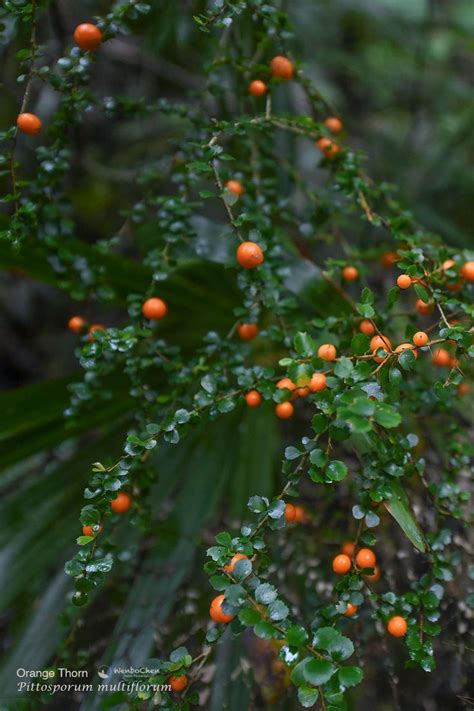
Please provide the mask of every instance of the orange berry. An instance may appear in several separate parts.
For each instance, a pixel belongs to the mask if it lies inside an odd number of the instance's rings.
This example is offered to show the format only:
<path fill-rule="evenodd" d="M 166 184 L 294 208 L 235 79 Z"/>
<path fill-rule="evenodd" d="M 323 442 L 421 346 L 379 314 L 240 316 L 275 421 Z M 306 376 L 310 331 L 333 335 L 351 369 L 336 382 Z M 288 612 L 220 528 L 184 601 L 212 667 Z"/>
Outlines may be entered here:
<path fill-rule="evenodd" d="M 364 334 L 367 336 L 372 336 L 375 332 L 375 327 L 372 322 L 366 319 L 359 324 L 359 330 Z"/>
<path fill-rule="evenodd" d="M 319 347 L 318 352 L 318 356 L 325 361 L 335 361 L 337 353 L 335 346 L 331 344 L 324 344 Z"/>
<path fill-rule="evenodd" d="M 406 635 L 407 629 L 407 622 L 403 617 L 399 616 L 394 616 L 388 620 L 387 626 L 387 630 L 389 634 L 395 637 L 402 637 Z"/>
<path fill-rule="evenodd" d="M 342 271 L 342 277 L 345 281 L 350 282 L 357 280 L 359 276 L 359 273 L 356 267 L 352 266 L 346 266 Z"/>
<path fill-rule="evenodd" d="M 245 399 L 247 404 L 250 408 L 254 408 L 259 406 L 261 404 L 262 398 L 260 394 L 257 390 L 251 390 L 245 395 Z"/>
<path fill-rule="evenodd" d="M 257 324 L 251 323 L 243 323 L 238 326 L 238 333 L 239 337 L 243 340 L 251 340 L 257 336 L 259 331 Z"/>
<path fill-rule="evenodd" d="M 316 145 L 326 158 L 330 159 L 336 156 L 340 152 L 341 148 L 336 142 L 331 139 L 326 137 L 322 137 L 316 141 Z"/>
<path fill-rule="evenodd" d="M 338 554 L 334 559 L 332 563 L 332 567 L 334 572 L 339 575 L 345 574 L 351 569 L 352 565 L 351 559 L 348 555 L 344 554 Z"/>
<path fill-rule="evenodd" d="M 336 134 L 340 133 L 343 129 L 343 123 L 341 119 L 337 117 L 331 117 L 324 119 L 324 124 L 332 133 Z"/>
<path fill-rule="evenodd" d="M 455 292 L 459 291 L 462 287 L 462 283 L 460 281 L 456 281 L 458 282 L 447 284 L 445 285 L 447 290 L 452 291 L 450 292 Z"/>
<path fill-rule="evenodd" d="M 469 393 L 470 388 L 468 383 L 465 382 L 461 383 L 457 386 L 457 392 L 460 397 L 464 396 Z"/>
<path fill-rule="evenodd" d="M 242 195 L 244 191 L 244 189 L 241 183 L 237 180 L 230 180 L 226 182 L 225 186 L 229 192 L 230 192 L 238 196 Z"/>
<path fill-rule="evenodd" d="M 213 621 L 219 624 L 226 623 L 230 622 L 235 616 L 231 614 L 226 614 L 222 609 L 222 605 L 224 601 L 224 595 L 220 594 L 213 599 L 210 606 L 210 616 Z"/>
<path fill-rule="evenodd" d="M 166 302 L 159 298 L 153 297 L 148 299 L 143 303 L 142 308 L 142 312 L 145 318 L 152 320 L 160 320 L 166 316 L 168 309 Z"/>
<path fill-rule="evenodd" d="M 274 57 L 271 61 L 270 65 L 272 76 L 278 78 L 285 80 L 290 80 L 293 76 L 294 68 L 292 62 L 286 57 L 278 55 Z"/>
<path fill-rule="evenodd" d="M 469 261 L 463 264 L 461 268 L 461 274 L 463 278 L 467 281 L 472 282 L 474 282 L 474 259 L 473 261 Z"/>
<path fill-rule="evenodd" d="M 305 508 L 299 505 L 295 505 L 295 521 L 297 522 L 301 522 L 301 523 L 306 521 L 306 513 Z"/>
<path fill-rule="evenodd" d="M 17 118 L 17 126 L 20 131 L 28 135 L 34 135 L 38 134 L 41 130 L 42 126 L 42 122 L 39 117 L 32 113 L 20 113 Z"/>
<path fill-rule="evenodd" d="M 309 395 L 310 391 L 309 387 L 307 386 L 303 386 L 305 387 L 299 387 L 294 390 L 291 399 L 292 400 L 299 398 L 307 397 Z"/>
<path fill-rule="evenodd" d="M 289 378 L 283 378 L 277 382 L 276 387 L 280 389 L 287 389 L 292 391 L 295 390 L 296 386 Z"/>
<path fill-rule="evenodd" d="M 358 610 L 358 606 L 351 603 L 347 603 L 346 612 L 343 614 L 348 617 L 351 617 L 356 614 L 357 610 Z"/>
<path fill-rule="evenodd" d="M 77 334 L 78 334 L 84 329 L 86 322 L 84 318 L 80 316 L 74 316 L 69 319 L 68 324 L 68 329 Z"/>
<path fill-rule="evenodd" d="M 287 419 L 291 418 L 294 413 L 294 406 L 289 402 L 288 401 L 277 404 L 275 408 L 275 412 L 278 418 L 283 419 Z"/>
<path fill-rule="evenodd" d="M 380 567 L 376 566 L 374 568 L 374 572 L 371 574 L 362 576 L 369 582 L 376 582 L 380 579 L 381 575 Z"/>
<path fill-rule="evenodd" d="M 395 353 L 400 353 L 408 349 L 412 350 L 415 360 L 418 356 L 418 354 L 413 344 L 407 343 L 402 343 L 395 348 Z"/>
<path fill-rule="evenodd" d="M 93 527 L 88 525 L 83 526 L 82 528 L 82 532 L 84 536 L 96 536 L 102 531 L 103 527 L 101 523 L 98 530 L 94 531 Z"/>
<path fill-rule="evenodd" d="M 432 301 L 428 302 L 424 302 L 423 300 L 419 299 L 417 299 L 415 305 L 417 311 L 422 315 L 427 315 L 431 314 L 434 310 L 434 304 Z"/>
<path fill-rule="evenodd" d="M 413 338 L 413 342 L 417 347 L 421 347 L 425 346 L 428 343 L 429 339 L 427 332 L 419 331 L 414 334 Z"/>
<path fill-rule="evenodd" d="M 285 507 L 285 520 L 288 522 L 292 522 L 296 520 L 296 506 L 290 503 L 287 503 Z"/>
<path fill-rule="evenodd" d="M 102 41 L 102 32 L 97 26 L 91 23 L 84 23 L 77 26 L 74 32 L 74 41 L 82 50 L 92 51 L 96 50 L 100 45 Z"/>
<path fill-rule="evenodd" d="M 398 261 L 398 257 L 397 253 L 393 252 L 387 252 L 383 254 L 382 254 L 379 259 L 382 266 L 386 268 L 390 268 Z"/>
<path fill-rule="evenodd" d="M 351 541 L 347 541 L 342 544 L 341 549 L 342 553 L 343 553 L 351 558 L 354 554 L 355 550 L 355 546 L 353 542 Z"/>
<path fill-rule="evenodd" d="M 406 289 L 410 287 L 412 283 L 412 280 L 410 276 L 406 274 L 401 274 L 397 279 L 397 286 L 401 289 Z"/>
<path fill-rule="evenodd" d="M 372 550 L 365 548 L 360 549 L 355 558 L 355 560 L 357 567 L 363 569 L 370 568 L 374 568 L 376 561 L 376 557 Z"/>
<path fill-rule="evenodd" d="M 309 390 L 312 392 L 319 392 L 324 390 L 327 386 L 327 381 L 326 376 L 322 373 L 314 373 L 311 378 L 309 385 Z"/>
<path fill-rule="evenodd" d="M 244 559 L 248 559 L 248 556 L 244 554 L 240 553 L 236 553 L 231 559 L 231 561 L 229 565 L 224 566 L 224 570 L 227 572 L 233 572 L 235 566 L 238 561 Z"/>
<path fill-rule="evenodd" d="M 249 85 L 248 90 L 251 95 L 258 97 L 265 95 L 267 91 L 267 86 L 263 81 L 259 80 L 253 80 Z"/>
<path fill-rule="evenodd" d="M 433 364 L 439 367 L 446 367 L 450 365 L 451 361 L 451 357 L 448 351 L 444 348 L 440 348 L 435 350 L 433 354 L 432 360 Z"/>
<path fill-rule="evenodd" d="M 443 270 L 447 270 L 455 266 L 456 264 L 456 262 L 452 259 L 447 259 L 449 260 L 445 260 L 442 264 L 442 268 Z"/>
<path fill-rule="evenodd" d="M 94 342 L 94 337 L 93 335 L 95 331 L 105 331 L 106 327 L 102 324 L 93 324 L 89 327 L 88 332 L 88 336 L 87 340 L 90 342 Z"/>
<path fill-rule="evenodd" d="M 240 265 L 241 266 L 246 269 L 252 269 L 261 265 L 264 260 L 264 255 L 262 250 L 257 243 L 250 241 L 245 241 L 240 244 L 237 250 L 236 255 L 237 260 Z"/>
<path fill-rule="evenodd" d="M 173 692 L 178 693 L 182 691 L 187 687 L 188 683 L 188 677 L 184 674 L 180 676 L 171 676 L 168 681 L 171 687 Z"/>
<path fill-rule="evenodd" d="M 128 493 L 124 492 L 119 492 L 115 499 L 111 500 L 110 503 L 112 510 L 116 513 L 124 513 L 130 509 L 132 502 L 132 498 Z"/>
<path fill-rule="evenodd" d="M 372 338 L 370 342 L 370 348 L 373 352 L 381 348 L 388 350 L 392 350 L 392 345 L 390 341 L 386 336 L 382 334 L 381 336 L 377 335 Z"/>

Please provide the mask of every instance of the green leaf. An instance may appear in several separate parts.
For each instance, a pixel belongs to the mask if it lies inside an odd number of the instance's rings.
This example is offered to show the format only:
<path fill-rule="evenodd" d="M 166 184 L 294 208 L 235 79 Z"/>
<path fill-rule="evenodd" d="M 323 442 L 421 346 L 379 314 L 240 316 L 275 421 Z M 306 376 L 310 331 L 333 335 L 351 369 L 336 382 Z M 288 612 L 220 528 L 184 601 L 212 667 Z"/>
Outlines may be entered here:
<path fill-rule="evenodd" d="M 326 470 L 326 474 L 327 478 L 331 481 L 340 481 L 346 477 L 348 473 L 348 469 L 344 462 L 337 460 L 332 460 L 328 465 Z"/>
<path fill-rule="evenodd" d="M 363 672 L 361 668 L 356 666 L 346 666 L 339 669 L 338 676 L 339 682 L 346 687 L 350 687 L 355 686 L 361 682 L 363 678 Z"/>
<path fill-rule="evenodd" d="M 378 424 L 385 428 L 393 428 L 398 426 L 401 422 L 401 415 L 393 406 L 386 403 L 377 402 L 374 418 Z"/>
<path fill-rule="evenodd" d="M 326 660 L 312 659 L 304 666 L 303 673 L 304 679 L 309 683 L 315 686 L 318 686 L 327 682 L 334 674 L 337 670 L 335 665 Z"/>
<path fill-rule="evenodd" d="M 422 532 L 412 513 L 406 493 L 400 483 L 394 481 L 387 484 L 387 487 L 391 494 L 389 499 L 383 502 L 386 509 L 391 514 L 412 544 L 421 552 L 426 552 L 426 543 Z"/>
<path fill-rule="evenodd" d="M 314 706 L 319 697 L 319 693 L 317 689 L 312 689 L 314 688 L 303 686 L 298 687 L 298 699 L 301 705 L 306 708 L 310 708 Z"/>
<path fill-rule="evenodd" d="M 300 647 L 308 641 L 308 635 L 305 629 L 301 626 L 293 625 L 287 630 L 286 634 L 286 638 L 289 645 L 292 646 Z"/>

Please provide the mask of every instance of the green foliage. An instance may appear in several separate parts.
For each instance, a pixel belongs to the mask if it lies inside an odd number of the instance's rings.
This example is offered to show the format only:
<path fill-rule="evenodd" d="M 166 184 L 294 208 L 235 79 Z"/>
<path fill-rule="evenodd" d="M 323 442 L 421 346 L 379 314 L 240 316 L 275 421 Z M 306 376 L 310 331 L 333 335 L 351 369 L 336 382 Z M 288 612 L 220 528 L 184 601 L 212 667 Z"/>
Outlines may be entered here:
<path fill-rule="evenodd" d="M 97 20 L 105 43 L 95 54 L 73 47 L 50 61 L 36 33 L 46 10 L 45 3 L 6 3 L 1 15 L 18 31 L 26 25 L 31 35 L 16 57 L 24 90 L 21 112 L 30 108 L 32 88 L 41 80 L 59 99 L 36 140 L 9 126 L 0 135 L 7 152 L 1 167 L 8 221 L 0 221 L 0 264 L 56 286 L 72 298 L 122 307 L 121 323 L 90 332 L 90 318 L 78 337 L 77 358 L 85 376 L 44 383 L 2 396 L 5 423 L 0 432 L 7 483 L 21 479 L 24 460 L 64 443 L 72 449 L 66 467 L 75 474 L 71 486 L 62 486 L 65 464 L 50 468 L 41 484 L 27 482 L 9 503 L 23 518 L 37 493 L 47 496 L 26 544 L 13 544 L 17 581 L 4 595 L 9 604 L 32 573 L 44 582 L 48 565 L 60 556 L 74 510 L 76 547 L 63 566 L 72 583 L 67 602 L 52 588 L 51 597 L 62 610 L 62 642 L 48 644 L 40 663 L 90 665 L 92 658 L 77 637 L 88 616 L 110 591 L 120 611 L 100 661 L 106 664 L 144 663 L 155 650 L 151 621 L 165 626 L 186 576 L 202 581 L 200 567 L 207 546 L 206 581 L 224 597 L 223 612 L 233 617 L 228 625 L 203 623 L 208 604 L 193 604 L 193 622 L 163 640 L 153 681 L 164 685 L 169 675 L 186 672 L 191 681 L 183 693 L 125 691 L 111 701 L 98 696 L 92 703 L 185 709 L 198 703 L 206 660 L 215 653 L 219 670 L 228 668 L 220 650 L 243 653 L 235 639 L 248 628 L 276 662 L 280 662 L 291 685 L 289 695 L 305 707 L 344 709 L 364 677 L 360 661 L 370 653 L 370 638 L 396 614 L 407 620 L 406 663 L 430 673 L 435 667 L 434 641 L 443 629 L 441 605 L 465 559 L 464 530 L 471 523 L 468 494 L 462 480 L 471 453 L 460 398 L 472 354 L 472 286 L 460 271 L 473 252 L 447 247 L 437 235 L 428 233 L 400 203 L 392 186 L 372 182 L 346 131 L 335 137 L 323 120 L 334 112 L 296 59 L 292 84 L 304 98 L 305 112 L 285 81 L 271 75 L 270 60 L 276 54 L 290 55 L 291 25 L 278 3 L 220 1 L 193 14 L 194 34 L 206 36 L 205 82 L 195 103 L 104 95 L 94 90 L 94 73 L 107 41 L 130 33 L 144 36 L 153 5 L 126 0 Z M 126 121 L 144 131 L 148 122 L 161 121 L 172 129 L 169 142 L 148 145 L 120 217 L 133 244 L 132 255 L 122 248 L 120 233 L 86 241 L 79 234 L 67 185 L 77 137 L 88 116 L 96 114 L 115 132 Z M 346 540 L 381 551 L 381 580 L 352 556 L 350 571 L 335 581 L 330 570 L 335 544 Z M 420 324 L 414 303 L 417 298 L 434 305 L 427 347 L 397 351 L 395 343 L 410 343 Z M 238 245 L 250 241 L 260 246 L 265 259 L 257 269 L 241 269 L 234 256 Z M 396 253 L 396 268 L 413 279 L 407 294 L 397 288 L 395 266 L 385 278 L 377 259 L 388 251 Z M 169 313 L 158 322 L 143 317 L 142 304 L 152 296 L 165 300 Z M 316 541 L 323 587 L 319 596 L 305 573 Z M 358 325 L 368 318 L 375 334 L 386 334 L 392 343 L 374 350 Z M 273 412 L 289 401 L 297 416 L 278 431 Z M 369 632 L 353 634 L 347 604 L 356 606 Z M 248 96 L 248 83 L 257 77 L 268 84 L 266 99 Z M 34 151 L 34 173 L 24 177 L 19 147 Z M 131 512 L 115 512 L 111 504 L 120 492 L 131 496 Z M 258 324 L 259 334 L 250 341 L 237 337 L 241 323 Z M 44 530 L 49 554 L 37 559 L 33 536 Z M 338 153 L 329 156 L 313 145 L 322 138 L 337 141 Z M 263 400 L 256 410 L 245 410 L 245 394 L 256 389 Z M 438 370 L 431 356 L 439 347 L 447 349 L 447 366 Z M 291 560 L 280 553 L 298 535 L 303 537 Z M 356 265 L 359 280 L 347 285 L 342 268 Z M 6 679 L 24 646 L 18 644 L 2 673 Z M 25 624 L 25 639 L 35 638 L 35 614 Z M 337 358 L 323 361 L 323 344 L 334 345 Z M 93 431 L 98 440 L 85 449 L 79 436 Z M 243 183 L 240 197 L 225 185 L 230 178 Z M 351 245 L 351 230 L 363 237 L 364 248 Z M 314 373 L 325 376 L 325 388 L 312 387 Z M 300 153 L 311 156 L 311 176 L 304 168 Z M 215 684 L 212 694 L 213 709 L 223 701 Z M 333 520 L 329 546 L 324 541 L 326 521 Z M 194 654 L 180 644 L 187 631 Z M 275 478 L 275 453 L 284 458 Z M 423 454 L 427 438 L 436 454 Z M 84 458 L 92 465 L 86 482 Z M 408 563 L 396 559 L 400 548 Z M 288 388 L 275 385 L 286 377 Z"/>

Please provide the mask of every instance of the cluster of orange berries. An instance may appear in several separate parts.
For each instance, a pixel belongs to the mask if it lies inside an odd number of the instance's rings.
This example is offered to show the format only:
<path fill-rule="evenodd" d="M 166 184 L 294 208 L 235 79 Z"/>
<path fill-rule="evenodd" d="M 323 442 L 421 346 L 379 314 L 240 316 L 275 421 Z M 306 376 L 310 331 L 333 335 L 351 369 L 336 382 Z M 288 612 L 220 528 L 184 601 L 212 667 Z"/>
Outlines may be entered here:
<path fill-rule="evenodd" d="M 337 142 L 328 137 L 322 137 L 316 141 L 316 145 L 321 152 L 326 158 L 331 159 L 335 157 L 340 152 L 341 148 Z M 334 134 L 340 134 L 343 130 L 343 124 L 340 118 L 331 116 L 325 119 L 323 123 L 330 132 Z M 357 279 L 358 273 L 351 279 L 346 279 L 350 281 Z M 348 267 L 351 271 L 355 267 Z"/>
<path fill-rule="evenodd" d="M 168 309 L 166 302 L 158 297 L 151 297 L 144 302 L 142 306 L 142 313 L 148 320 L 161 320 L 166 316 Z M 84 332 L 87 326 L 87 320 L 78 314 L 70 318 L 68 322 L 68 327 L 73 333 L 80 334 Z M 102 324 L 92 324 L 86 329 L 89 336 L 89 341 L 93 340 L 93 333 L 98 330 L 106 330 L 106 327 Z"/>
<path fill-rule="evenodd" d="M 460 275 L 465 281 L 474 282 L 474 261 L 472 260 L 464 263 L 459 270 Z M 422 280 L 414 278 L 407 274 L 402 274 L 398 276 L 396 283 L 398 287 L 403 290 L 410 288 L 411 285 Z M 444 261 L 441 267 L 441 271 L 446 271 L 456 266 L 456 261 L 449 259 Z M 460 286 L 460 284 L 449 287 L 452 290 L 457 290 Z M 426 302 L 420 301 L 423 305 Z"/>
<path fill-rule="evenodd" d="M 99 47 L 102 41 L 102 32 L 97 26 L 91 23 L 84 23 L 77 26 L 74 32 L 74 39 L 77 46 L 86 51 L 94 51 Z M 28 135 L 36 135 L 41 131 L 42 125 L 41 119 L 35 114 L 26 112 L 21 112 L 17 118 L 17 126 L 20 131 Z"/>
<path fill-rule="evenodd" d="M 132 504 L 132 497 L 126 492 L 119 491 L 115 498 L 110 501 L 110 507 L 114 513 L 122 514 L 127 512 L 130 508 Z M 89 525 L 83 526 L 82 531 L 84 536 L 96 536 L 104 529 L 101 523 L 96 531 L 93 527 Z"/>

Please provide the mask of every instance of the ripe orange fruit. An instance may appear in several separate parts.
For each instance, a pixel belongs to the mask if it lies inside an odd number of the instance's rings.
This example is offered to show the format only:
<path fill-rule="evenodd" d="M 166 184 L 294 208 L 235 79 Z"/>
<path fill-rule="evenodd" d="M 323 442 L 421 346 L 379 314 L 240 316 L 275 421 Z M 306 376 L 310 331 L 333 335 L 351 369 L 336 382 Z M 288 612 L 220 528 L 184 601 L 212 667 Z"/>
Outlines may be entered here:
<path fill-rule="evenodd" d="M 342 271 L 342 277 L 345 281 L 350 282 L 357 280 L 359 276 L 359 273 L 356 267 L 352 266 L 346 266 Z"/>
<path fill-rule="evenodd" d="M 346 573 L 350 570 L 352 565 L 351 560 L 349 556 L 345 554 L 339 554 L 333 559 L 332 566 L 334 572 L 339 575 L 342 575 Z"/>
<path fill-rule="evenodd" d="M 238 333 L 239 337 L 243 340 L 251 340 L 258 335 L 258 328 L 257 324 L 251 323 L 243 323 L 238 326 Z"/>
<path fill-rule="evenodd" d="M 230 192 L 238 196 L 242 195 L 244 191 L 244 189 L 241 183 L 237 180 L 230 180 L 226 182 L 225 186 L 229 192 Z"/>
<path fill-rule="evenodd" d="M 308 386 L 303 386 L 305 387 L 299 387 L 294 390 L 292 395 L 291 400 L 294 400 L 301 397 L 306 397 L 310 394 L 310 390 Z"/>
<path fill-rule="evenodd" d="M 372 550 L 365 548 L 360 549 L 355 558 L 355 560 L 357 567 L 363 569 L 370 568 L 374 568 L 376 561 L 376 557 Z"/>
<path fill-rule="evenodd" d="M 327 381 L 326 376 L 322 373 L 314 373 L 311 378 L 309 385 L 309 390 L 312 392 L 319 392 L 324 390 L 327 386 Z"/>
<path fill-rule="evenodd" d="M 472 282 L 474 282 L 474 259 L 473 261 L 469 261 L 463 264 L 461 268 L 461 274 L 463 278 L 467 281 Z"/>
<path fill-rule="evenodd" d="M 435 350 L 433 354 L 432 361 L 436 366 L 442 367 L 446 367 L 450 365 L 451 361 L 451 357 L 448 351 L 444 348 L 440 348 Z"/>
<path fill-rule="evenodd" d="M 102 41 L 102 32 L 97 26 L 91 23 L 84 23 L 77 26 L 74 32 L 74 41 L 82 50 L 92 51 L 96 50 L 100 45 Z"/>
<path fill-rule="evenodd" d="M 296 506 L 290 503 L 287 503 L 285 507 L 285 520 L 288 522 L 292 522 L 296 520 Z"/>
<path fill-rule="evenodd" d="M 461 382 L 457 387 L 457 392 L 460 397 L 464 396 L 469 393 L 470 388 L 468 383 L 464 382 Z"/>
<path fill-rule="evenodd" d="M 369 582 L 376 582 L 380 579 L 381 575 L 380 567 L 376 566 L 374 568 L 374 572 L 371 574 L 362 576 Z"/>
<path fill-rule="evenodd" d="M 431 314 L 434 310 L 434 304 L 432 301 L 428 302 L 424 302 L 423 300 L 419 299 L 417 299 L 415 305 L 417 311 L 422 315 L 427 315 Z"/>
<path fill-rule="evenodd" d="M 42 122 L 39 117 L 32 113 L 20 113 L 17 118 L 17 126 L 20 131 L 28 135 L 34 135 L 38 134 L 41 130 L 42 126 Z"/>
<path fill-rule="evenodd" d="M 447 259 L 449 260 L 445 260 L 442 264 L 442 268 L 443 270 L 447 270 L 455 266 L 456 264 L 456 262 L 452 259 Z"/>
<path fill-rule="evenodd" d="M 421 347 L 425 346 L 428 343 L 429 339 L 427 332 L 419 331 L 414 334 L 413 338 L 413 342 L 417 347 Z"/>
<path fill-rule="evenodd" d="M 359 330 L 364 334 L 368 336 L 372 336 L 375 332 L 375 327 L 372 322 L 366 319 L 364 319 L 359 325 Z"/>
<path fill-rule="evenodd" d="M 347 541 L 342 544 L 341 549 L 342 553 L 343 553 L 351 558 L 354 554 L 355 550 L 355 546 L 353 542 L 351 541 Z"/>
<path fill-rule="evenodd" d="M 322 137 L 316 141 L 316 145 L 326 158 L 330 159 L 336 156 L 340 152 L 341 148 L 336 142 L 331 139 L 326 137 Z"/>
<path fill-rule="evenodd" d="M 462 283 L 459 281 L 457 281 L 457 282 L 449 284 L 449 283 L 445 285 L 447 290 L 452 291 L 450 292 L 455 292 L 459 291 L 462 287 Z"/>
<path fill-rule="evenodd" d="M 396 252 L 386 252 L 379 257 L 381 265 L 386 268 L 391 268 L 398 260 L 398 256 Z"/>
<path fill-rule="evenodd" d="M 354 605 L 351 603 L 347 603 L 346 612 L 343 614 L 348 617 L 352 617 L 357 612 L 358 608 L 358 606 Z"/>
<path fill-rule="evenodd" d="M 295 520 L 296 522 L 300 522 L 302 523 L 306 521 L 306 513 L 305 508 L 299 505 L 295 505 Z"/>
<path fill-rule="evenodd" d="M 335 346 L 331 344 L 324 344 L 319 347 L 318 352 L 318 356 L 325 361 L 335 361 L 337 353 Z"/>
<path fill-rule="evenodd" d="M 187 687 L 188 683 L 188 677 L 184 674 L 180 676 L 171 676 L 168 680 L 173 692 L 178 693 L 182 691 Z"/>
<path fill-rule="evenodd" d="M 213 621 L 219 624 L 226 623 L 230 622 L 235 616 L 231 614 L 226 614 L 222 609 L 222 604 L 224 600 L 224 595 L 220 594 L 213 599 L 210 606 L 210 616 Z"/>
<path fill-rule="evenodd" d="M 271 61 L 270 65 L 272 76 L 285 80 L 290 80 L 293 76 L 294 68 L 292 62 L 286 57 L 278 55 L 274 57 Z"/>
<path fill-rule="evenodd" d="M 145 318 L 152 320 L 160 320 L 166 316 L 168 309 L 166 302 L 159 298 L 153 297 L 148 299 L 143 303 L 142 308 L 142 312 Z"/>
<path fill-rule="evenodd" d="M 241 266 L 246 269 L 252 269 L 261 265 L 264 260 L 264 255 L 262 250 L 257 243 L 250 241 L 245 241 L 240 244 L 237 250 L 236 255 L 237 260 L 240 265 Z"/>
<path fill-rule="evenodd" d="M 397 286 L 401 289 L 406 289 L 410 287 L 412 283 L 412 280 L 410 276 L 406 274 L 401 274 L 397 279 Z"/>
<path fill-rule="evenodd" d="M 336 134 L 340 133 L 343 129 L 343 123 L 341 119 L 337 117 L 331 117 L 324 119 L 324 124 L 332 133 Z"/>
<path fill-rule="evenodd" d="M 259 406 L 261 404 L 262 398 L 260 394 L 257 390 L 251 390 L 245 395 L 245 399 L 247 404 L 250 408 L 254 408 Z"/>
<path fill-rule="evenodd" d="M 412 351 L 415 358 L 415 360 L 418 356 L 418 353 L 413 345 L 409 343 L 402 343 L 395 348 L 395 353 L 400 353 L 407 349 L 413 350 Z"/>
<path fill-rule="evenodd" d="M 293 391 L 295 390 L 296 386 L 289 378 L 283 378 L 277 382 L 276 387 L 280 389 L 287 389 Z"/>
<path fill-rule="evenodd" d="M 110 501 L 111 509 L 116 513 L 124 513 L 130 509 L 132 502 L 132 498 L 128 493 L 124 492 L 118 492 L 116 498 Z"/>
<path fill-rule="evenodd" d="M 259 80 L 254 80 L 248 85 L 248 90 L 251 95 L 258 97 L 265 95 L 267 91 L 267 86 L 263 81 Z"/>
<path fill-rule="evenodd" d="M 231 561 L 229 565 L 224 566 L 224 570 L 227 572 L 233 572 L 235 566 L 238 561 L 244 559 L 248 559 L 248 556 L 244 554 L 240 553 L 236 553 L 231 559 Z"/>
<path fill-rule="evenodd" d="M 390 341 L 386 336 L 382 334 L 381 336 L 377 335 L 372 338 L 370 342 L 370 349 L 373 351 L 382 348 L 386 350 L 392 350 L 392 345 Z"/>
<path fill-rule="evenodd" d="M 289 402 L 288 401 L 277 404 L 275 408 L 275 412 L 278 418 L 283 419 L 287 419 L 291 418 L 294 413 L 294 406 Z"/>
<path fill-rule="evenodd" d="M 69 319 L 68 324 L 68 329 L 77 334 L 78 334 L 84 329 L 86 322 L 84 318 L 80 316 L 74 316 Z"/>
<path fill-rule="evenodd" d="M 102 531 L 103 527 L 100 523 L 98 531 L 94 531 L 92 526 L 86 525 L 82 527 L 82 532 L 84 536 L 96 536 Z"/>
<path fill-rule="evenodd" d="M 387 626 L 387 630 L 389 634 L 395 637 L 402 637 L 406 635 L 407 629 L 407 622 L 403 617 L 399 616 L 394 616 L 388 620 Z"/>
<path fill-rule="evenodd" d="M 105 331 L 106 327 L 102 324 L 93 324 L 89 327 L 88 332 L 88 336 L 87 340 L 90 342 L 94 342 L 94 337 L 93 335 L 95 331 Z"/>

